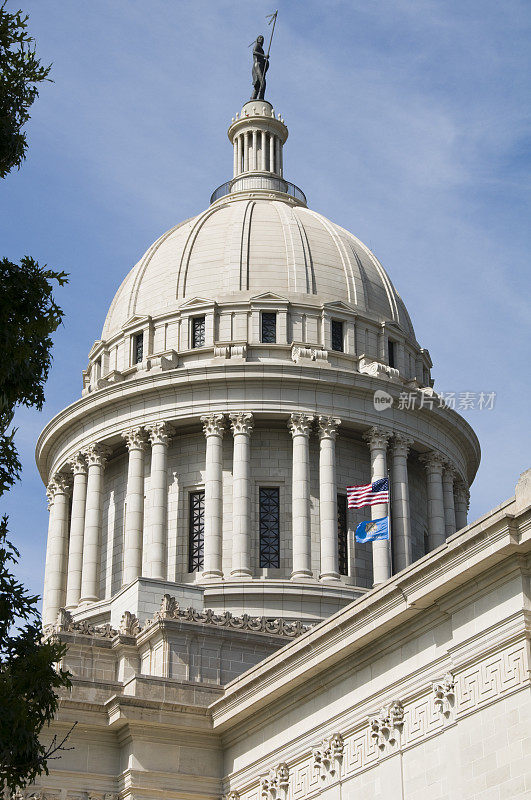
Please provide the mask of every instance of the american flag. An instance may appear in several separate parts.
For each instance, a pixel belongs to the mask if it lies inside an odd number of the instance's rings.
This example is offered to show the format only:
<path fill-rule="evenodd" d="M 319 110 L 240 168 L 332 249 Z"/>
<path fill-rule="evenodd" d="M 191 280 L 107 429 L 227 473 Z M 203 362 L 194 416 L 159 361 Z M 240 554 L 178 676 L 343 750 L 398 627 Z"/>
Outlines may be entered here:
<path fill-rule="evenodd" d="M 366 485 L 347 487 L 348 508 L 359 508 L 366 505 L 373 505 L 389 502 L 389 486 L 387 478 L 383 478 Z"/>

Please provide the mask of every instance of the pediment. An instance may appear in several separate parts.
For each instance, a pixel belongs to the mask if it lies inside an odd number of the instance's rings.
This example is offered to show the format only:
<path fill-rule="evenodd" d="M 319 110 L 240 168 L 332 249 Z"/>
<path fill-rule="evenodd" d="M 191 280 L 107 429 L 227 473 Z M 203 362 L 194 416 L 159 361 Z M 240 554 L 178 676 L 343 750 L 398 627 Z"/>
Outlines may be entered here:
<path fill-rule="evenodd" d="M 342 301 L 334 301 L 327 303 L 323 304 L 323 309 L 327 309 L 327 310 L 331 309 L 339 311 L 347 312 L 352 313 L 355 309 L 353 306 Z"/>
<path fill-rule="evenodd" d="M 195 297 L 188 300 L 181 304 L 180 309 L 184 310 L 188 309 L 192 309 L 196 307 L 202 307 L 206 305 L 214 305 L 215 303 L 214 299 L 209 299 L 201 297 Z"/>
<path fill-rule="evenodd" d="M 151 322 L 151 316 L 147 315 L 132 315 L 122 326 L 122 330 L 126 331 L 126 330 Z"/>
<path fill-rule="evenodd" d="M 250 298 L 251 302 L 260 301 L 275 301 L 288 302 L 287 298 L 284 297 L 272 292 L 266 292 L 259 295 L 254 296 Z"/>

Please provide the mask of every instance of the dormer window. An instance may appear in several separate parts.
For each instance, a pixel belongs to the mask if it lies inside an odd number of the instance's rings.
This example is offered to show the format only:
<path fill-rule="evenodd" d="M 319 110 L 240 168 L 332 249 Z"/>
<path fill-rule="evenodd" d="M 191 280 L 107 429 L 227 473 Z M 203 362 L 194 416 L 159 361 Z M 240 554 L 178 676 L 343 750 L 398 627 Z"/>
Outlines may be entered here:
<path fill-rule="evenodd" d="M 277 335 L 277 314 L 274 312 L 262 312 L 261 317 L 261 343 L 276 343 Z"/>
<path fill-rule="evenodd" d="M 333 319 L 331 322 L 331 343 L 333 351 L 342 352 L 344 351 L 344 342 L 343 323 L 342 321 Z"/>
<path fill-rule="evenodd" d="M 205 316 L 201 316 L 199 317 L 193 317 L 192 320 L 192 333 L 191 331 L 192 348 L 199 348 L 205 346 Z"/>
<path fill-rule="evenodd" d="M 144 346 L 144 335 L 142 331 L 141 333 L 135 334 L 133 341 L 133 363 L 136 364 L 143 362 Z"/>

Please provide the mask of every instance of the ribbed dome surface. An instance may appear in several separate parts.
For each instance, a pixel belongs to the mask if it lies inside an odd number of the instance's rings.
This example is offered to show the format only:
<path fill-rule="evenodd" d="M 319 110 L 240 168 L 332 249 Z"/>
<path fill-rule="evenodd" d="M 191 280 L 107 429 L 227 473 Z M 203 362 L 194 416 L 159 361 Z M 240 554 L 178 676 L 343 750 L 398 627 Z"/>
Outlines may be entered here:
<path fill-rule="evenodd" d="M 292 301 L 319 303 L 343 301 L 384 321 L 395 321 L 409 336 L 414 336 L 410 319 L 405 307 L 382 266 L 368 248 L 353 235 L 316 212 L 275 199 L 254 199 L 246 197 L 228 202 L 218 202 L 201 214 L 178 225 L 159 238 L 126 277 L 113 300 L 105 322 L 102 337 L 105 341 L 117 332 L 134 315 L 155 317 L 178 308 L 183 301 L 198 297 L 220 302 L 238 297 L 245 299 L 267 291 L 276 293 Z"/>

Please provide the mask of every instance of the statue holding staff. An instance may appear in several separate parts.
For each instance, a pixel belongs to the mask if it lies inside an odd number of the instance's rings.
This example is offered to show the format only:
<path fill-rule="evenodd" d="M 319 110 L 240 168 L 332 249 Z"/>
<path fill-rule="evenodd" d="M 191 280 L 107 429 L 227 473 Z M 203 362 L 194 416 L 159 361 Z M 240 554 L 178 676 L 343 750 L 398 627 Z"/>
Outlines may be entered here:
<path fill-rule="evenodd" d="M 268 15 L 269 25 L 272 25 L 271 35 L 267 54 L 265 54 L 263 49 L 264 37 L 259 35 L 253 45 L 253 57 L 252 80 L 254 90 L 252 95 L 251 100 L 264 100 L 266 85 L 266 75 L 269 65 L 269 55 L 273 36 L 275 28 L 278 11 L 275 11 L 274 14 Z"/>

